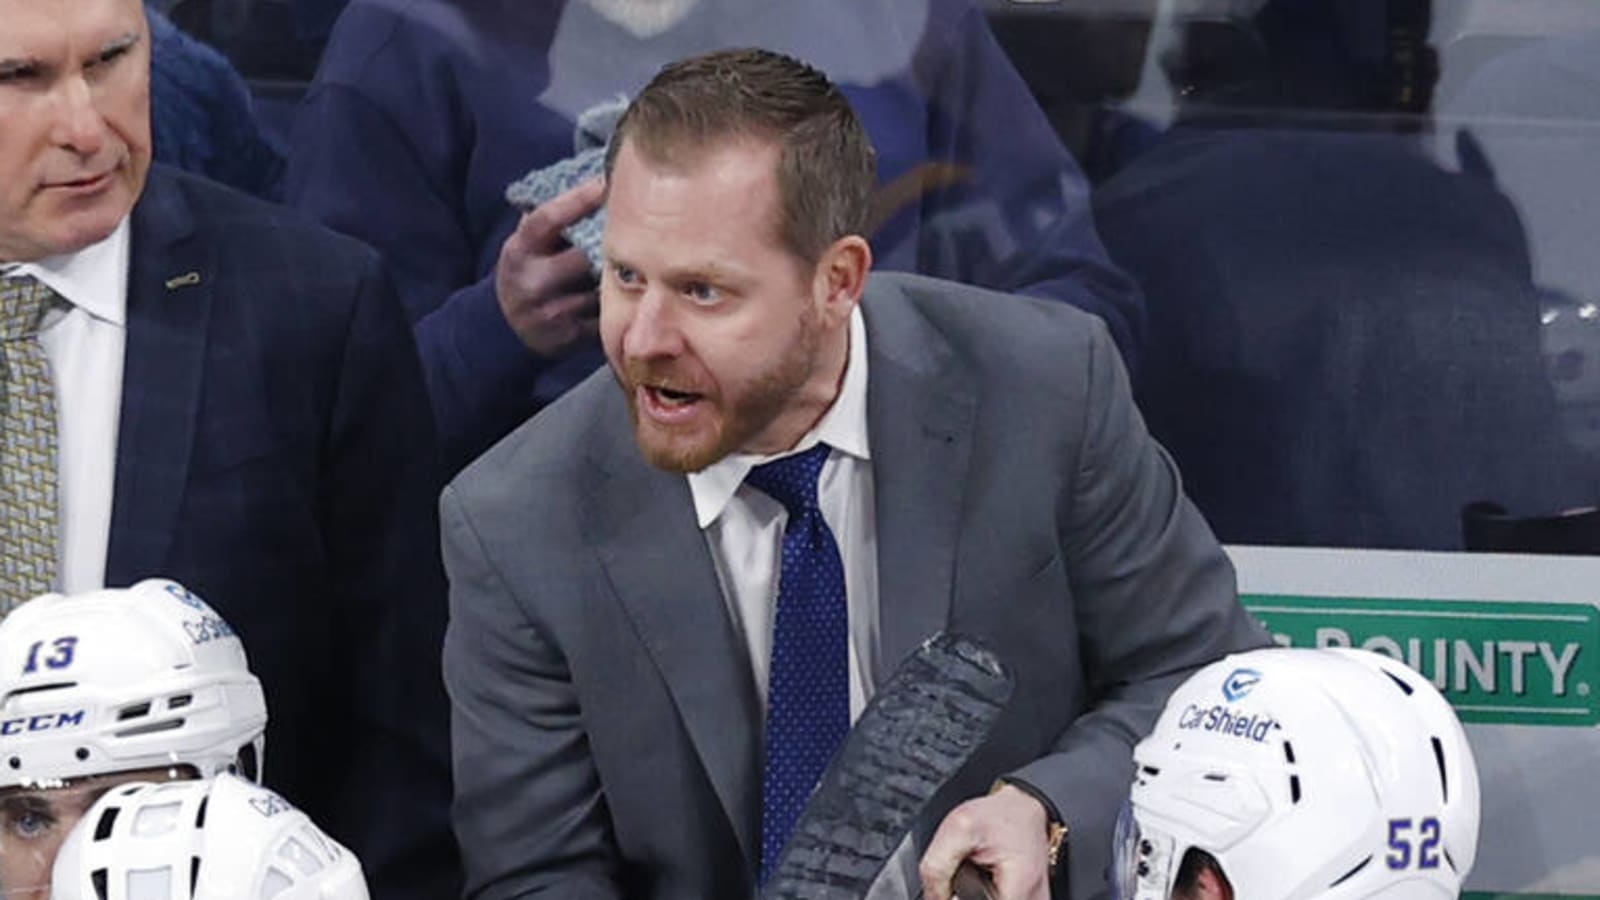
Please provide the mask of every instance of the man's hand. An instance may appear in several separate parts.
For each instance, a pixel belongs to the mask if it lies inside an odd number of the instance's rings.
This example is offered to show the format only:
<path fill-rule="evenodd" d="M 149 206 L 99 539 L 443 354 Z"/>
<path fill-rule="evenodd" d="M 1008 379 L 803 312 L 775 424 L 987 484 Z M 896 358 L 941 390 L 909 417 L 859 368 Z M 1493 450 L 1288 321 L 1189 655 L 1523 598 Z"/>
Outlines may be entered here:
<path fill-rule="evenodd" d="M 1049 884 L 1046 810 L 1034 797 L 1008 784 L 988 796 L 972 799 L 958 806 L 946 816 L 930 842 L 918 868 L 926 900 L 951 900 L 953 875 L 963 859 L 968 859 L 990 871 L 998 900 L 1049 900 Z"/>
<path fill-rule="evenodd" d="M 495 272 L 495 289 L 500 308 L 515 333 L 528 348 L 543 357 L 557 357 L 572 349 L 580 340 L 594 336 L 598 330 L 598 303 L 587 258 L 580 249 L 566 246 L 560 231 L 600 206 L 604 180 L 597 178 L 578 184 L 523 215 L 515 231 L 503 243 Z"/>

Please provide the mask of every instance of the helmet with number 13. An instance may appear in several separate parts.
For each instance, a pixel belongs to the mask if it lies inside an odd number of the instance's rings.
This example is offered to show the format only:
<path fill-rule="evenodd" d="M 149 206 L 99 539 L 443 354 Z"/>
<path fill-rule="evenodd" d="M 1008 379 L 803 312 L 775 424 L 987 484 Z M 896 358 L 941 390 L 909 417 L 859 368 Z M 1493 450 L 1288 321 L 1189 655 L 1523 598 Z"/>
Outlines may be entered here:
<path fill-rule="evenodd" d="M 261 684 L 249 671 L 243 645 L 228 623 L 200 598 L 173 581 L 151 579 L 130 587 L 70 595 L 46 594 L 22 604 L 0 621 L 0 898 L 47 896 L 51 862 L 72 824 L 110 787 L 125 781 L 162 781 L 234 773 L 259 780 L 267 715 Z"/>

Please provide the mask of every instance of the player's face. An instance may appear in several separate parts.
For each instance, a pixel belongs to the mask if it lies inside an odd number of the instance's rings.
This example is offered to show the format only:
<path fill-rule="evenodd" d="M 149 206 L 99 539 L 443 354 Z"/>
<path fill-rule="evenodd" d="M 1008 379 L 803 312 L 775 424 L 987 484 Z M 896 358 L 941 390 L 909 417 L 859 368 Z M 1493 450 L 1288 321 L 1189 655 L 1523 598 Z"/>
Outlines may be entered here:
<path fill-rule="evenodd" d="M 848 305 L 829 304 L 828 278 L 784 248 L 778 236 L 777 146 L 745 139 L 706 150 L 685 167 L 651 164 L 626 143 L 619 153 L 609 182 L 605 239 L 606 269 L 601 280 L 601 333 L 608 360 L 626 396 L 642 453 L 653 465 L 673 471 L 698 471 L 733 452 L 771 453 L 789 449 L 832 403 L 847 346 Z"/>
<path fill-rule="evenodd" d="M 0 189 L 0 261 L 24 261 L 75 251 L 107 237 L 129 212 L 142 189 L 150 162 L 149 87 L 149 33 L 140 0 L 0 0 Z"/>
<path fill-rule="evenodd" d="M 50 896 L 52 869 L 62 843 L 72 828 L 104 793 L 118 785 L 136 781 L 161 781 L 192 777 L 192 771 L 187 769 L 157 768 L 123 772 L 74 780 L 62 788 L 10 788 L 0 792 L 0 900 L 46 900 Z"/>

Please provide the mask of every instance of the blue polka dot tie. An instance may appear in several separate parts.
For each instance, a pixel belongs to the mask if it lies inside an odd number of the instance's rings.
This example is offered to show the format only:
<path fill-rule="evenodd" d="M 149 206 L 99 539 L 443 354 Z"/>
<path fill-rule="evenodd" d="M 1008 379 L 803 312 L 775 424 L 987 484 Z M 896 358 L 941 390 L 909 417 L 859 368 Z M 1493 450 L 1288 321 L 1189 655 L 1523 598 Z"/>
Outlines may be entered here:
<path fill-rule="evenodd" d="M 822 443 L 808 451 L 755 467 L 745 481 L 782 504 L 789 513 L 783 537 L 780 579 L 772 644 L 765 742 L 760 880 L 764 884 L 808 798 L 849 728 L 848 625 L 844 571 L 838 546 L 817 505 L 818 476 L 831 448 Z"/>

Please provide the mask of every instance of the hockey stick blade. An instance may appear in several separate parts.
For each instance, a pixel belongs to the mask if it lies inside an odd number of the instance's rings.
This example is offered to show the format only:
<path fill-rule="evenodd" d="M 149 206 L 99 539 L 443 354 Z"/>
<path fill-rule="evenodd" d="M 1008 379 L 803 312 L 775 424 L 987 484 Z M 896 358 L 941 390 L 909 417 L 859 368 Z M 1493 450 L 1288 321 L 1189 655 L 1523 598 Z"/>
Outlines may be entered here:
<path fill-rule="evenodd" d="M 1010 699 L 1014 684 L 1012 675 L 992 650 L 972 637 L 940 633 L 929 639 L 902 662 L 888 682 L 876 693 L 835 754 L 797 822 L 762 895 L 764 900 L 861 900 L 937 792 L 954 776 L 988 738 Z"/>

